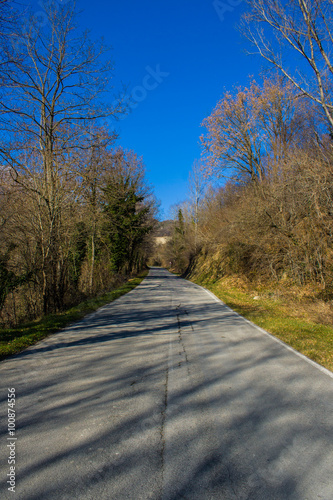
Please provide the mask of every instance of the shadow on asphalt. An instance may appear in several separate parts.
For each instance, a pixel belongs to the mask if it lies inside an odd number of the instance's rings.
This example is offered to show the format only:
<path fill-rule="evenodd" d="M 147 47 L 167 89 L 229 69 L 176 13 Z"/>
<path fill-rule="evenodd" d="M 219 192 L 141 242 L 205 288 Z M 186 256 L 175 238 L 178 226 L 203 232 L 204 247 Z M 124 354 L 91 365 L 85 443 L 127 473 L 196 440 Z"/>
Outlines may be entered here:
<path fill-rule="evenodd" d="M 264 339 L 239 317 L 207 297 L 203 304 L 179 304 L 161 310 L 156 299 L 140 313 L 139 306 L 143 290 L 146 298 L 152 293 L 163 298 L 167 289 L 181 287 L 181 293 L 194 293 L 196 286 L 155 268 L 154 275 L 146 278 L 142 286 L 80 322 L 16 356 L 12 360 L 42 359 L 35 374 L 31 379 L 27 373 L 19 395 L 20 400 L 30 399 L 35 402 L 22 420 L 18 419 L 18 434 L 40 435 L 51 424 L 51 438 L 64 440 L 64 422 L 71 428 L 85 429 L 85 423 L 95 420 L 105 426 L 89 432 L 76 444 L 69 439 L 63 442 L 59 450 L 42 450 L 20 468 L 18 486 L 29 478 L 50 478 L 42 486 L 43 495 L 28 494 L 24 500 L 80 498 L 80 492 L 91 492 L 92 499 L 96 485 L 108 487 L 102 499 L 131 499 L 131 492 L 136 491 L 136 498 L 162 500 L 197 499 L 304 499 L 303 479 L 319 475 L 324 492 L 333 477 L 327 477 L 327 461 L 333 449 L 332 421 L 328 416 L 332 409 L 332 385 L 326 389 L 320 372 L 303 370 L 303 362 L 269 339 Z M 169 335 L 181 331 L 184 344 L 201 331 L 205 332 L 206 342 L 202 351 L 188 351 L 189 374 L 191 374 L 191 356 L 197 356 L 203 369 L 201 379 L 193 374 L 184 388 L 174 392 L 169 400 L 165 394 L 165 380 L 168 369 Z M 218 352 L 215 333 L 223 329 L 224 334 L 219 336 L 220 350 L 226 349 L 225 364 L 220 366 L 216 359 Z M 63 462 L 68 464 L 69 457 L 74 466 L 51 480 L 53 468 Z M 166 419 L 170 430 L 167 445 L 163 442 Z M 72 380 L 81 381 L 73 393 L 68 391 Z M 124 340 L 128 341 L 127 350 L 117 350 Z M 179 463 L 181 474 L 169 472 Z M 250 330 L 248 336 L 237 333 L 244 328 Z M 76 464 L 87 464 L 75 474 Z M 285 371 L 276 371 L 283 362 L 286 366 Z M 148 399 L 150 404 L 140 406 L 140 401 Z M 48 434 L 41 443 L 48 447 Z M 199 444 L 204 435 L 207 439 L 204 445 Z M 7 488 L 2 477 L 1 488 Z M 159 445 L 152 450 L 152 441 Z M 315 498 L 309 490 L 308 499 Z M 114 353 L 109 347 L 115 343 Z M 323 392 L 317 397 L 318 387 Z"/>

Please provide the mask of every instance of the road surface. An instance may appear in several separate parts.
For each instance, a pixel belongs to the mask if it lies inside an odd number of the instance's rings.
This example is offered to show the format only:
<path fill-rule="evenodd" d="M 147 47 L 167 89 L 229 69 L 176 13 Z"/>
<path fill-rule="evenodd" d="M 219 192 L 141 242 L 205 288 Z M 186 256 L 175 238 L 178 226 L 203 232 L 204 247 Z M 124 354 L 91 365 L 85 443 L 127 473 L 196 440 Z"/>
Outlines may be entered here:
<path fill-rule="evenodd" d="M 76 324 L 48 338 L 17 356 L 0 363 L 1 391 L 1 421 L 0 498 L 20 500 L 78 499 L 83 500 L 182 500 L 259 500 L 333 500 L 333 375 L 298 354 L 233 312 L 207 291 L 162 269 L 154 268 L 139 287 Z M 16 398 L 14 435 L 10 437 L 7 430 L 8 388 L 15 389 Z M 8 458 L 15 459 L 15 469 L 10 470 Z M 16 493 L 8 490 L 11 478 Z"/>

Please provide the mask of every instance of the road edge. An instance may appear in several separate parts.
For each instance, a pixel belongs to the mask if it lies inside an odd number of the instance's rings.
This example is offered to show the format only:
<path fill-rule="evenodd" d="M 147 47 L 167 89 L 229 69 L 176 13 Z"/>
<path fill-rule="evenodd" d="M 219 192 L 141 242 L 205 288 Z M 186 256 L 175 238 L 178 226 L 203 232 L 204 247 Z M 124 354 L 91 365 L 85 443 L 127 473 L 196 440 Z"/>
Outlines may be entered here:
<path fill-rule="evenodd" d="M 333 380 L 333 372 L 312 360 L 289 345 L 265 330 L 235 311 L 226 304 L 220 299 L 212 292 L 204 287 L 190 281 L 193 284 L 203 290 L 209 295 L 217 302 L 221 304 L 230 311 L 236 315 L 240 317 L 249 324 L 253 326 L 259 331 L 264 334 L 268 336 L 273 340 L 284 347 L 291 352 L 295 354 L 302 359 L 320 371 L 328 376 Z"/>

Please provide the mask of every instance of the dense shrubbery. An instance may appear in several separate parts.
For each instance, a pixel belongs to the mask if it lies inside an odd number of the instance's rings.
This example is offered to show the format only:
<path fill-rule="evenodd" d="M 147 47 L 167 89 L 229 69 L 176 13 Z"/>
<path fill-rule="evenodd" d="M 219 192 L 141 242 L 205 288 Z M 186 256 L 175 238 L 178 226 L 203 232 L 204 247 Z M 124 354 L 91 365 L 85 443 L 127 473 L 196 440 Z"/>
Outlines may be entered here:
<path fill-rule="evenodd" d="M 254 81 L 246 88 L 238 88 L 224 94 L 211 114 L 202 122 L 207 131 L 201 138 L 204 149 L 200 178 L 196 169 L 196 189 L 191 191 L 191 198 L 180 207 L 184 222 L 181 243 L 176 229 L 180 218 L 175 218 L 175 235 L 164 248 L 166 262 L 172 260 L 174 268 L 180 271 L 194 268 L 197 260 L 210 262 L 212 275 L 237 273 L 256 280 L 288 280 L 301 285 L 311 283 L 320 288 L 322 297 L 333 298 L 333 227 L 332 223 L 333 181 L 333 114 L 332 93 L 333 75 L 332 52 L 332 0 L 287 2 L 266 0 L 247 0 L 248 10 L 243 16 L 243 32 L 266 62 L 277 73 L 265 77 L 260 84 Z M 211 179 L 213 188 L 207 189 L 199 204 L 196 195 L 205 184 L 204 175 Z"/>
<path fill-rule="evenodd" d="M 174 235 L 165 247 L 165 262 L 171 261 L 174 268 L 180 272 L 192 269 L 198 256 L 206 255 L 211 264 L 211 275 L 241 274 L 250 279 L 280 280 L 288 278 L 298 284 L 315 283 L 321 287 L 323 296 L 329 298 L 333 297 L 333 223 L 332 218 L 333 196 L 333 147 L 331 135 L 326 127 L 321 112 L 313 107 L 308 99 L 298 96 L 289 85 L 278 79 L 270 80 L 266 79 L 261 86 L 253 83 L 249 89 L 237 89 L 232 96 L 229 92 L 220 101 L 210 117 L 203 122 L 208 131 L 202 138 L 207 157 L 202 164 L 202 183 L 207 183 L 205 177 L 209 176 L 213 187 L 207 188 L 197 208 L 192 197 L 180 207 L 174 223 Z M 227 175 L 229 180 L 220 183 Z"/>

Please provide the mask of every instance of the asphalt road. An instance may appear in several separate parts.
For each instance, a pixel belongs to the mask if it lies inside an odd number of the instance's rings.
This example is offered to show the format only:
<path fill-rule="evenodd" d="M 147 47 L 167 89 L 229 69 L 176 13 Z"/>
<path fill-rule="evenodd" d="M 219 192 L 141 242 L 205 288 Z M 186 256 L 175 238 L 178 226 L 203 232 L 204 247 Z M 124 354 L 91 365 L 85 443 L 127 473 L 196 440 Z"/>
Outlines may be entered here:
<path fill-rule="evenodd" d="M 265 500 L 333 500 L 333 374 L 310 362 L 236 314 L 202 288 L 172 275 L 163 269 L 154 268 L 139 287 L 76 324 L 50 337 L 15 357 L 0 363 L 1 395 L 0 498 L 20 500 L 116 500 L 129 499 L 176 500 L 180 499 Z M 16 441 L 9 437 L 7 427 L 8 407 L 7 388 L 16 389 Z M 8 491 L 9 457 L 15 458 L 15 492 Z"/>

